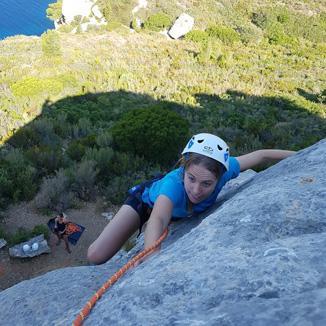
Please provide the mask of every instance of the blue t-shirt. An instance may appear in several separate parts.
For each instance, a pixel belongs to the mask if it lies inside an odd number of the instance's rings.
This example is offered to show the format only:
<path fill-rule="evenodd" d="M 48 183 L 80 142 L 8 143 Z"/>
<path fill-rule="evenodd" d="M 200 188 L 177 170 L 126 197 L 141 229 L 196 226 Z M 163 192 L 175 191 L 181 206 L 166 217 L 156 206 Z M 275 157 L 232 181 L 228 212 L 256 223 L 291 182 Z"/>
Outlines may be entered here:
<path fill-rule="evenodd" d="M 187 211 L 187 206 L 188 200 L 183 181 L 183 174 L 184 168 L 181 167 L 172 171 L 161 179 L 153 183 L 150 187 L 145 189 L 142 195 L 142 200 L 151 207 L 153 207 L 155 202 L 159 195 L 165 195 L 172 201 L 173 205 L 172 217 L 177 218 L 181 218 L 189 216 L 195 213 L 199 213 L 204 211 L 214 204 L 219 193 L 224 185 L 230 180 L 237 177 L 240 172 L 240 165 L 236 158 L 230 156 L 229 166 L 229 170 L 224 173 L 220 179 L 211 195 L 203 201 L 192 206 L 192 212 Z"/>

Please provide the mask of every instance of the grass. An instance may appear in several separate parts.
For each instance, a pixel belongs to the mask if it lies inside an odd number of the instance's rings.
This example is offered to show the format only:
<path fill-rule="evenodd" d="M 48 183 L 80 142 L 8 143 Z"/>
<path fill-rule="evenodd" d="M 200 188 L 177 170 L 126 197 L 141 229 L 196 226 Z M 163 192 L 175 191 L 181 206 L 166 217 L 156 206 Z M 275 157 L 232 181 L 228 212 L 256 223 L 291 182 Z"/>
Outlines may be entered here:
<path fill-rule="evenodd" d="M 126 28 L 113 31 L 104 30 L 72 35 L 63 32 L 55 33 L 56 47 L 42 48 L 42 39 L 33 37 L 12 37 L 0 42 L 0 142 L 2 146 L 0 153 L 0 204 L 8 203 L 14 194 L 17 201 L 27 196 L 31 197 L 41 186 L 44 177 L 57 178 L 59 169 L 63 169 L 61 175 L 73 189 L 73 178 L 89 148 L 106 164 L 100 156 L 100 149 L 111 152 L 115 160 L 122 164 L 112 167 L 113 174 L 93 171 L 108 183 L 104 185 L 97 181 L 98 189 L 111 194 L 115 192 L 115 184 L 122 183 L 126 185 L 139 175 L 144 175 L 139 170 L 144 164 L 149 171 L 152 167 L 140 158 L 131 158 L 112 149 L 109 141 L 98 141 L 100 136 L 107 131 L 109 140 L 110 129 L 127 110 L 158 106 L 171 108 L 189 121 L 191 133 L 203 131 L 216 133 L 225 138 L 232 147 L 234 155 L 263 147 L 274 147 L 298 149 L 308 146 L 326 136 L 325 123 L 326 114 L 325 103 L 325 33 L 323 28 L 325 7 L 322 1 L 282 2 L 277 7 L 270 1 L 252 1 L 247 2 L 241 1 L 181 1 L 179 7 L 171 6 L 172 1 L 150 3 L 145 19 L 152 13 L 161 12 L 173 18 L 180 14 L 182 6 L 186 6 L 195 17 L 196 22 L 195 29 L 201 30 L 193 40 L 182 39 L 175 41 L 153 32 L 143 31 L 132 33 Z M 24 175 L 27 184 L 34 184 L 38 189 L 15 190 L 19 178 L 9 176 L 21 170 L 18 166 L 9 170 L 5 157 L 14 143 L 23 152 L 22 166 L 30 165 L 29 173 Z M 252 15 L 258 11 L 266 21 L 266 27 L 258 27 L 252 23 Z M 214 24 L 222 28 L 223 36 L 206 35 L 205 29 Z M 278 34 L 271 35 L 268 25 L 278 23 Z M 314 33 L 310 33 L 309 17 L 315 17 Z M 280 5 L 286 6 L 285 15 L 280 15 Z M 297 28 L 299 19 L 307 23 Z M 259 29 L 259 38 L 255 39 L 255 34 Z M 237 41 L 228 42 L 228 36 Z M 27 138 L 30 145 L 23 144 Z M 72 197 L 68 190 L 66 198 Z"/>

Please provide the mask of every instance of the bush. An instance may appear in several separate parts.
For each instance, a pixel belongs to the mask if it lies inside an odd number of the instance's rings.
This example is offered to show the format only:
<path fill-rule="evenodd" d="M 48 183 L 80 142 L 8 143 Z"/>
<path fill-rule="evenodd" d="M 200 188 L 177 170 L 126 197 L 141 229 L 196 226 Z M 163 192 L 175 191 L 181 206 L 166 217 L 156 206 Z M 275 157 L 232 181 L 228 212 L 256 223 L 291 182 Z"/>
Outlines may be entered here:
<path fill-rule="evenodd" d="M 86 147 L 84 145 L 83 146 L 79 140 L 75 140 L 71 142 L 68 147 L 66 153 L 72 160 L 77 161 L 77 162 L 81 160 L 84 155 L 86 151 Z"/>
<path fill-rule="evenodd" d="M 98 171 L 96 168 L 96 162 L 91 160 L 84 160 L 73 169 L 72 176 L 73 180 L 72 185 L 72 190 L 76 193 L 79 198 L 86 201 L 94 198 L 95 194 L 95 184 L 96 178 Z"/>
<path fill-rule="evenodd" d="M 42 224 L 38 224 L 37 226 L 36 224 L 31 232 L 31 237 L 34 237 L 43 234 L 46 239 L 49 239 L 49 227 L 48 229 L 47 225 Z"/>
<path fill-rule="evenodd" d="M 110 181 L 109 185 L 104 189 L 103 193 L 106 199 L 115 205 L 121 204 L 125 198 L 126 198 L 128 189 L 130 189 L 134 184 L 134 177 L 122 176 L 117 176 L 113 178 Z"/>
<path fill-rule="evenodd" d="M 32 165 L 38 170 L 38 174 L 41 176 L 52 174 L 60 168 L 65 166 L 66 164 L 65 156 L 63 154 L 61 148 L 57 147 L 49 146 L 40 146 L 38 147 L 36 146 L 26 151 L 26 156 L 29 160 Z"/>
<path fill-rule="evenodd" d="M 252 13 L 251 20 L 251 22 L 261 29 L 265 29 L 273 20 L 273 16 L 270 14 L 266 12 L 262 11 L 260 11 Z"/>
<path fill-rule="evenodd" d="M 172 111 L 158 107 L 132 110 L 123 116 L 115 125 L 112 129 L 112 134 L 115 147 L 120 150 L 144 157 L 148 160 L 153 162 L 157 162 L 164 165 L 168 165 L 175 161 L 182 148 L 189 137 L 188 122 L 178 114 Z"/>
<path fill-rule="evenodd" d="M 36 77 L 28 77 L 18 81 L 11 86 L 11 89 L 14 95 L 18 97 L 32 97 L 37 96 L 41 94 L 48 94 L 55 95 L 61 92 L 63 88 L 62 82 L 54 78 L 40 79 Z"/>
<path fill-rule="evenodd" d="M 108 147 L 112 145 L 112 137 L 111 133 L 107 132 L 101 132 L 96 138 L 96 144 L 100 147 Z"/>
<path fill-rule="evenodd" d="M 39 134 L 30 126 L 26 126 L 26 127 L 20 129 L 10 138 L 9 143 L 10 144 L 16 148 L 26 149 L 35 146 L 39 145 L 41 142 L 41 138 Z"/>
<path fill-rule="evenodd" d="M 208 40 L 209 36 L 207 32 L 206 31 L 198 30 L 193 30 L 186 34 L 185 39 L 188 40 L 198 43 L 206 43 Z"/>
<path fill-rule="evenodd" d="M 5 232 L 1 226 L 0 229 L 0 239 L 3 239 L 1 238 L 6 239 L 7 237 L 7 236 Z"/>
<path fill-rule="evenodd" d="M 8 153 L 0 164 L 0 180 L 2 188 L 0 192 L 4 199 L 8 201 L 29 200 L 33 198 L 37 189 L 37 183 L 36 181 L 37 173 L 36 169 L 29 165 L 22 152 L 16 149 Z"/>
<path fill-rule="evenodd" d="M 214 25 L 209 27 L 206 31 L 210 37 L 220 39 L 224 44 L 231 45 L 236 42 L 240 41 L 240 38 L 238 33 L 233 29 L 229 27 L 223 26 Z"/>
<path fill-rule="evenodd" d="M 108 148 L 102 148 L 98 149 L 92 148 L 87 149 L 86 153 L 85 154 L 84 159 L 90 161 L 92 160 L 96 162 L 96 167 L 98 170 L 99 181 L 103 181 L 103 177 L 104 178 L 108 175 L 107 170 L 110 169 L 112 160 L 114 156 L 114 152 L 111 148 L 107 147 Z"/>
<path fill-rule="evenodd" d="M 154 31 L 158 32 L 165 29 L 169 28 L 172 24 L 172 19 L 166 14 L 162 13 L 158 13 L 148 17 L 148 18 L 144 23 L 144 27 L 145 29 Z"/>
<path fill-rule="evenodd" d="M 270 26 L 267 31 L 267 37 L 270 44 L 286 46 L 293 45 L 297 44 L 297 40 L 293 37 L 286 34 L 281 24 L 279 23 L 275 23 Z"/>
<path fill-rule="evenodd" d="M 256 44 L 260 42 L 262 38 L 262 33 L 260 29 L 253 25 L 249 26 L 242 26 L 238 28 L 237 29 L 238 34 L 239 33 L 241 41 L 244 44 Z"/>
<path fill-rule="evenodd" d="M 61 47 L 59 33 L 54 30 L 48 30 L 47 32 L 42 34 L 41 36 L 42 46 L 42 50 L 44 55 L 51 58 L 54 57 L 61 56 Z"/>
<path fill-rule="evenodd" d="M 51 3 L 48 5 L 48 9 L 46 11 L 47 16 L 50 20 L 57 21 L 61 18 L 62 14 L 62 0 L 57 0 L 57 2 Z"/>
<path fill-rule="evenodd" d="M 60 169 L 53 178 L 44 178 L 39 192 L 36 196 L 34 200 L 35 206 L 39 209 L 48 209 L 60 211 L 71 207 L 71 203 L 73 199 L 73 195 L 70 191 L 70 181 L 64 170 Z"/>
<path fill-rule="evenodd" d="M 28 230 L 22 227 L 20 227 L 14 234 L 10 235 L 8 241 L 10 246 L 12 246 L 20 243 L 23 242 L 27 241 L 30 237 L 31 234 L 30 233 Z"/>

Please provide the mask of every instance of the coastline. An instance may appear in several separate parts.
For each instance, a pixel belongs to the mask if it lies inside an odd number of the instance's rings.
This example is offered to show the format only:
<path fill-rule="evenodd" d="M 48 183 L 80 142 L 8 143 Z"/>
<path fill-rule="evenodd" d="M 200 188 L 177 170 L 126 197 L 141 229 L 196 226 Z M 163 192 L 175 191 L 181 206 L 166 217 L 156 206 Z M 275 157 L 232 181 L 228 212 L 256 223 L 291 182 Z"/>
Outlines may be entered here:
<path fill-rule="evenodd" d="M 19 36 L 39 36 L 47 30 L 50 29 L 54 29 L 54 23 L 46 17 L 46 10 L 49 4 L 55 2 L 52 0 L 29 0 L 28 8 L 25 7 L 26 0 L 17 0 L 13 1 L 9 0 L 2 0 L 0 4 L 0 41 L 7 39 L 8 37 Z"/>

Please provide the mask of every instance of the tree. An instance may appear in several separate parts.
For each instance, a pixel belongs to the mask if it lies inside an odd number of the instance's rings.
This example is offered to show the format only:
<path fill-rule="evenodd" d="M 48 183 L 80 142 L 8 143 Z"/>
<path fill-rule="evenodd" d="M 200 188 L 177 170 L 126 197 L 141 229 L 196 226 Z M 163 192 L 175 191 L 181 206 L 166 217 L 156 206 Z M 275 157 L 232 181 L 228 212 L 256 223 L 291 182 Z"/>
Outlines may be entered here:
<path fill-rule="evenodd" d="M 48 18 L 53 21 L 57 21 L 61 18 L 62 14 L 62 1 L 64 0 L 58 0 L 58 1 L 54 3 L 50 3 L 46 12 Z"/>

